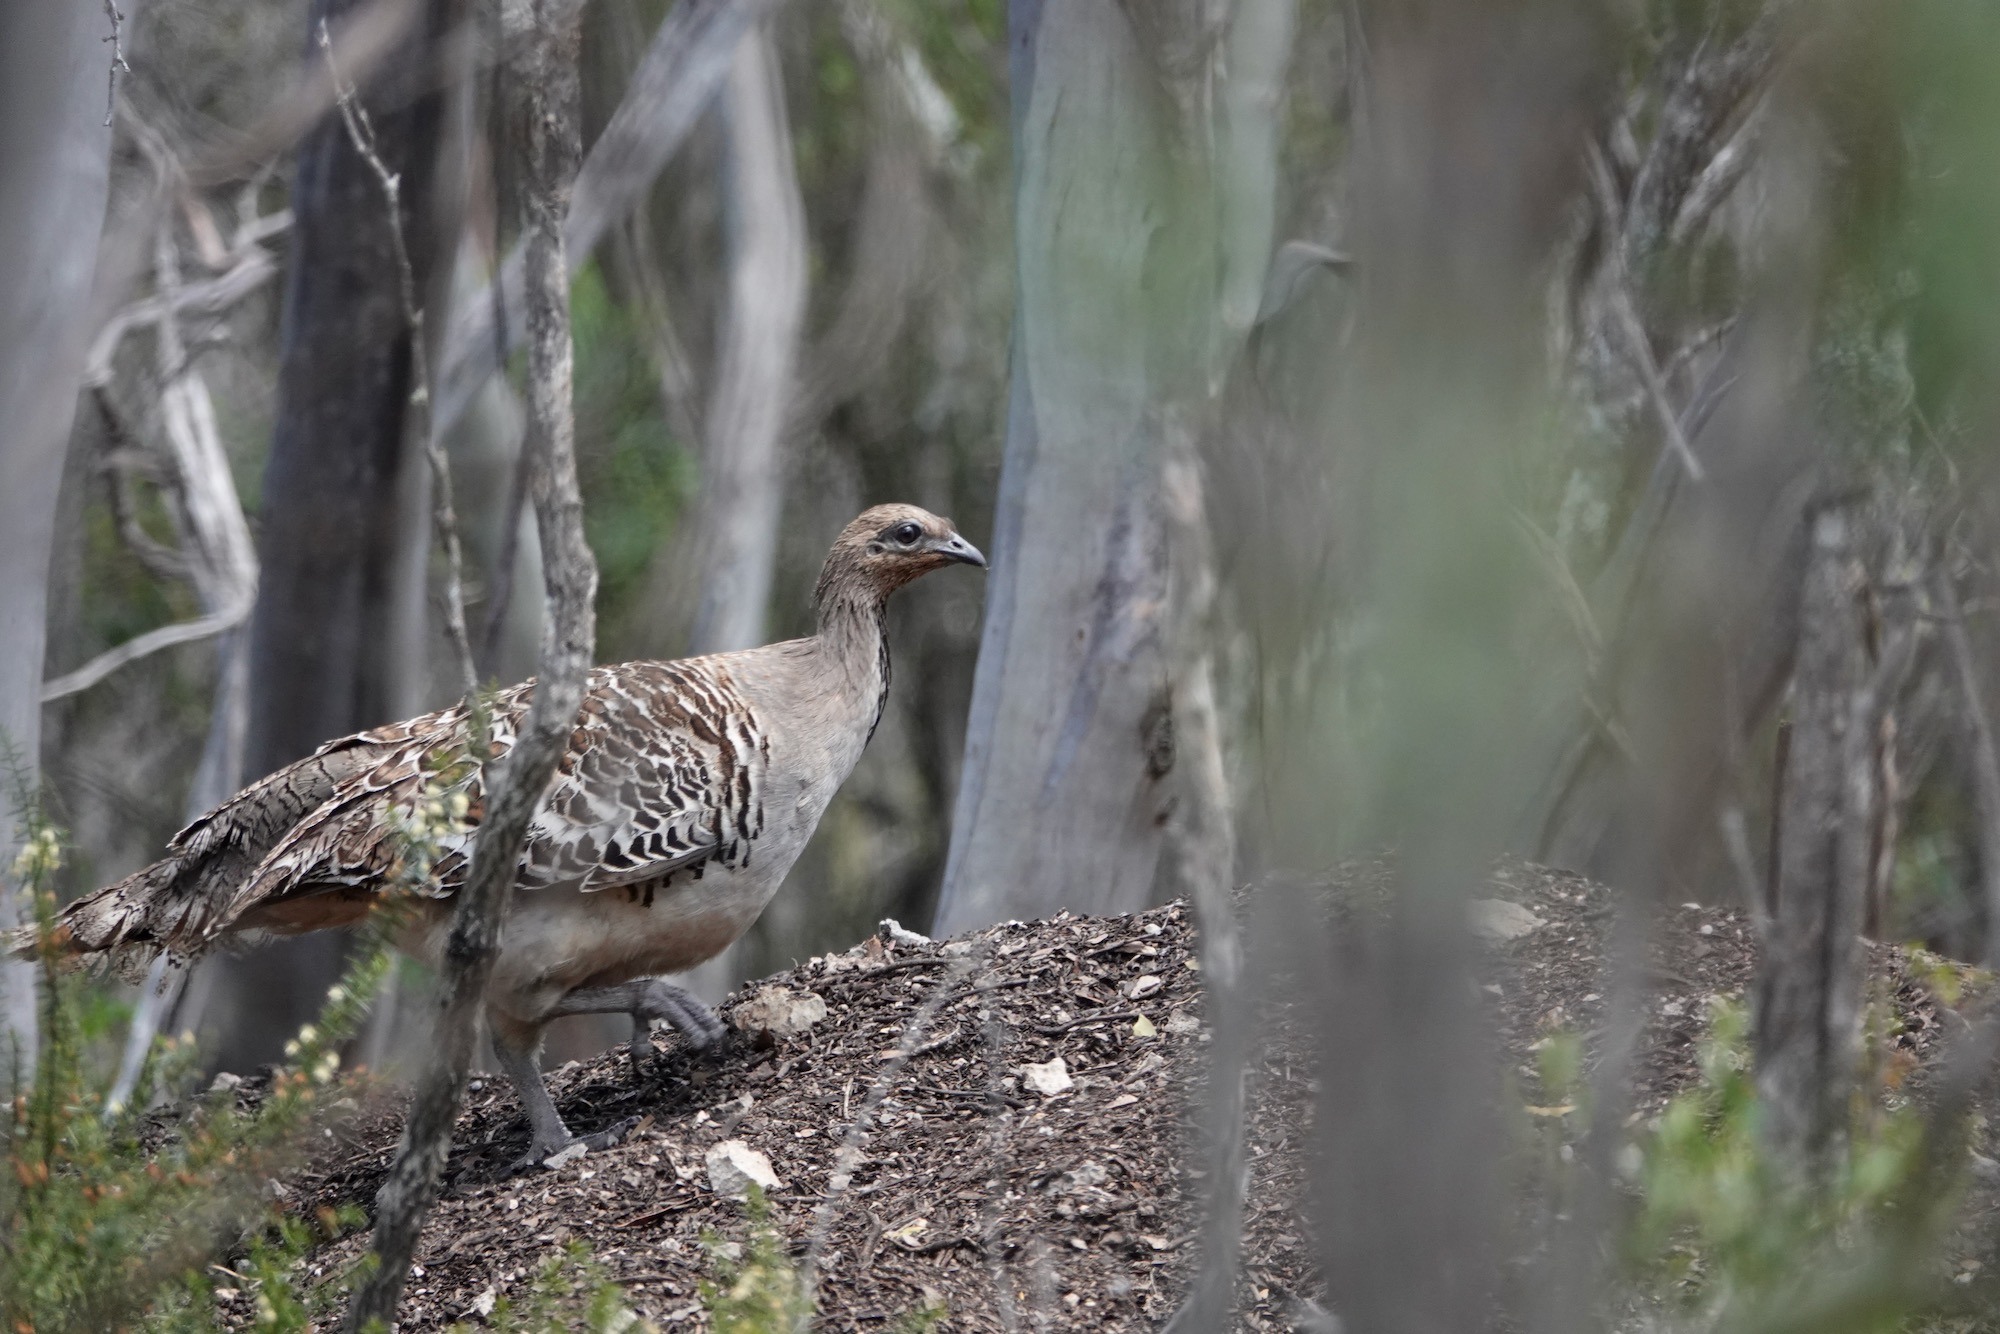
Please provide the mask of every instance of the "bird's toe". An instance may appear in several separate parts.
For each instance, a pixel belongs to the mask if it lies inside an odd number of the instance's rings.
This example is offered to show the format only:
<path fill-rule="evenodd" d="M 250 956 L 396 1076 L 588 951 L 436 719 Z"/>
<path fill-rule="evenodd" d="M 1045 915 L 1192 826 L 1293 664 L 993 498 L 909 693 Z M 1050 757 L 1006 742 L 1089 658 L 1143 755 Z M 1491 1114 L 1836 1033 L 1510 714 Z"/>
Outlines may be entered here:
<path fill-rule="evenodd" d="M 650 1016 L 665 1020 L 680 1034 L 692 1049 L 701 1050 L 715 1045 L 726 1033 L 724 1024 L 711 1008 L 686 989 L 656 979 L 648 989 L 648 1009 Z"/>
<path fill-rule="evenodd" d="M 591 1152 L 600 1152 L 622 1143 L 640 1123 L 641 1117 L 632 1116 L 585 1136 L 579 1137 L 579 1141 Z"/>

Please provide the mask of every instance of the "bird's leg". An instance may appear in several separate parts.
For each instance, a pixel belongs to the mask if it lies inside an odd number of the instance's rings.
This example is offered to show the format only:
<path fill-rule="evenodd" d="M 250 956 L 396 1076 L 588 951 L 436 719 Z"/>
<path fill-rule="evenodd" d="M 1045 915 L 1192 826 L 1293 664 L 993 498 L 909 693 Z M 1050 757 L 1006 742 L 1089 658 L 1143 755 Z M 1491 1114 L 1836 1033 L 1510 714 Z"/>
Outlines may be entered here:
<path fill-rule="evenodd" d="M 640 1054 L 647 1042 L 651 1022 L 663 1019 L 684 1036 L 691 1048 L 701 1050 L 713 1045 L 725 1034 L 724 1026 L 713 1010 L 686 989 L 657 978 L 644 978 L 613 986 L 576 989 L 561 999 L 548 1017 L 590 1013 L 628 1013 L 634 1021 L 633 1061 L 635 1070 L 641 1069 Z"/>
<path fill-rule="evenodd" d="M 510 1045 L 496 1036 L 493 1046 L 503 1069 L 515 1085 L 530 1123 L 533 1138 L 527 1152 L 510 1166 L 508 1176 L 543 1163 L 549 1156 L 574 1143 L 581 1143 L 593 1152 L 619 1144 L 637 1123 L 639 1118 L 630 1117 L 589 1135 L 573 1136 L 563 1121 L 543 1080 L 535 1052 Z"/>
<path fill-rule="evenodd" d="M 532 1135 L 531 1144 L 526 1154 L 512 1166 L 515 1171 L 539 1164 L 544 1158 L 569 1144 L 573 1137 L 561 1117 L 548 1091 L 534 1050 L 515 1047 L 504 1041 L 496 1033 L 493 1044 L 496 1056 L 504 1071 L 514 1085 L 530 1124 Z"/>

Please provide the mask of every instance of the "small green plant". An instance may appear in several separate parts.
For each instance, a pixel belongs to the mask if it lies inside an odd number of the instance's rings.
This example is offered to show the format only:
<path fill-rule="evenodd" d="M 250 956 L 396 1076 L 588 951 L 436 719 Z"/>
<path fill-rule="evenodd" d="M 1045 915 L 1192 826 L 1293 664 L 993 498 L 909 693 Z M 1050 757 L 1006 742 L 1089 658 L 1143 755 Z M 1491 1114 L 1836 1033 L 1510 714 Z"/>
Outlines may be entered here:
<path fill-rule="evenodd" d="M 634 1334 L 654 1328 L 628 1307 L 622 1292 L 582 1242 L 573 1240 L 544 1260 L 521 1301 L 503 1298 L 494 1304 L 485 1327 L 503 1334 L 571 1334 L 581 1330 L 593 1334 Z M 473 1327 L 455 1323 L 449 1334 L 471 1334 Z"/>
<path fill-rule="evenodd" d="M 289 1169 L 339 1079 L 339 1048 L 357 1033 L 392 963 L 391 940 L 403 917 L 395 903 L 374 915 L 315 1023 L 302 1027 L 252 1108 L 240 1107 L 234 1089 L 218 1089 L 191 1101 L 167 1124 L 154 1121 L 138 1099 L 124 1108 L 106 1108 L 120 1007 L 63 959 L 53 936 L 57 907 L 52 885 L 66 855 L 62 835 L 25 791 L 16 806 L 27 813 L 25 845 L 7 870 L 34 928 L 40 987 L 38 1058 L 31 1073 L 14 1062 L 11 1100 L 0 1108 L 6 1162 L 0 1166 L 0 1328 L 58 1331 L 141 1327 L 162 1334 L 219 1328 L 218 1289 L 251 1303 L 252 1328 L 273 1331 L 308 1330 L 320 1299 L 295 1292 L 290 1274 L 314 1240 L 313 1225 L 277 1213 L 265 1185 Z M 464 765 L 444 767 L 410 814 L 399 891 L 428 876 L 442 842 L 462 831 Z M 155 1043 L 139 1087 L 182 1087 L 196 1065 L 192 1040 L 168 1038 Z M 358 1215 L 315 1220 L 327 1236 L 358 1222 Z M 233 1271 L 214 1264 L 232 1252 L 242 1257 Z"/>
<path fill-rule="evenodd" d="M 167 1293 L 155 1305 L 142 1324 L 145 1334 L 208 1334 L 221 1328 L 238 1327 L 247 1312 L 250 1328 L 260 1334 L 307 1334 L 330 1314 L 339 1290 L 333 1283 L 301 1291 L 296 1274 L 298 1266 L 314 1248 L 364 1224 L 366 1215 L 352 1205 L 336 1210 L 321 1210 L 313 1225 L 295 1217 L 279 1216 L 251 1242 L 248 1252 L 231 1268 L 211 1263 L 206 1273 L 185 1274 L 178 1292 Z"/>
<path fill-rule="evenodd" d="M 949 1313 L 949 1308 L 942 1298 L 930 1289 L 926 1289 L 924 1303 L 900 1316 L 893 1328 L 900 1334 L 931 1334 L 940 1327 Z"/>
<path fill-rule="evenodd" d="M 749 1227 L 748 1245 L 726 1241 L 709 1231 L 701 1239 L 718 1271 L 717 1281 L 703 1281 L 699 1289 L 714 1334 L 793 1334 L 806 1328 L 814 1307 L 803 1271 L 788 1256 L 783 1235 L 772 1221 L 768 1204 L 761 1189 L 752 1184 L 745 1204 Z"/>
<path fill-rule="evenodd" d="M 1700 1051 L 1700 1081 L 1670 1103 L 1641 1147 L 1641 1199 L 1631 1235 L 1631 1253 L 1642 1288 L 1696 1327 L 1738 1327 L 1838 1274 L 1850 1275 L 1911 1249 L 1910 1237 L 1932 1221 L 1910 1210 L 1910 1186 L 1921 1169 L 1923 1122 L 1915 1110 L 1869 1107 L 1854 1117 L 1847 1147 L 1818 1183 L 1806 1188 L 1775 1162 L 1759 1136 L 1759 1108 L 1750 1073 L 1746 1011 L 1739 1002 L 1716 1005 L 1709 1034 Z M 1915 1280 L 1870 1319 L 1846 1328 L 1901 1329 Z M 1950 1200 L 1925 1201 L 1933 1217 L 1948 1212 Z"/>

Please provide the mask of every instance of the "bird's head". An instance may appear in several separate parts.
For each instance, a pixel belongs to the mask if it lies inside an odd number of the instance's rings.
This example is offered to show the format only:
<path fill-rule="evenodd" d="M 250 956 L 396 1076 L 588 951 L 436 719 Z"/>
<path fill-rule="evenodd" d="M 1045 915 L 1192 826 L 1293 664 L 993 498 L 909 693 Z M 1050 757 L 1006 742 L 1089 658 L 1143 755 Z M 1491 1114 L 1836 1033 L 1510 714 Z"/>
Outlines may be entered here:
<path fill-rule="evenodd" d="M 901 586 L 933 570 L 955 563 L 985 568 L 987 561 L 979 550 L 959 535 L 950 521 L 910 504 L 885 504 L 868 509 L 846 526 L 834 543 L 815 590 L 815 605 L 823 608 L 842 600 L 863 604 L 878 603 Z"/>

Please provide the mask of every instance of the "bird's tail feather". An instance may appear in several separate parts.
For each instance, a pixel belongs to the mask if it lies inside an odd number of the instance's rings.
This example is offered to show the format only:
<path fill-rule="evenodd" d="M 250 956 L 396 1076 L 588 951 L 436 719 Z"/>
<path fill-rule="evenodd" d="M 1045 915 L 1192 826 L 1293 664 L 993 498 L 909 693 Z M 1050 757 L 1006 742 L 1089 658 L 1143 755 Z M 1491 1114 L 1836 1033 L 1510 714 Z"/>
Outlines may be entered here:
<path fill-rule="evenodd" d="M 178 857 L 169 857 L 71 903 L 58 913 L 44 940 L 37 926 L 22 927 L 7 934 L 6 947 L 16 956 L 33 957 L 46 947 L 62 959 L 80 962 L 92 955 L 138 953 L 148 956 L 156 952 L 193 953 L 204 943 L 208 897 L 198 892 L 199 868 Z"/>

